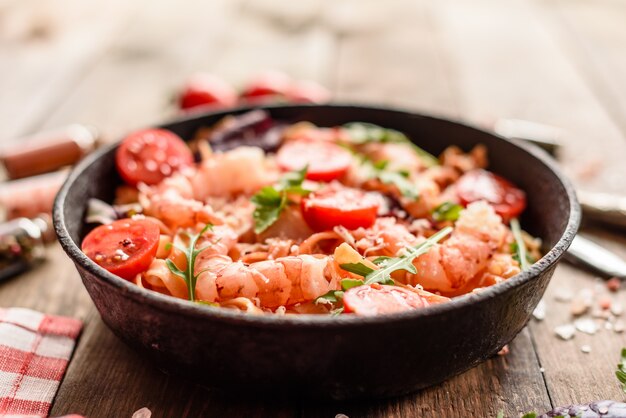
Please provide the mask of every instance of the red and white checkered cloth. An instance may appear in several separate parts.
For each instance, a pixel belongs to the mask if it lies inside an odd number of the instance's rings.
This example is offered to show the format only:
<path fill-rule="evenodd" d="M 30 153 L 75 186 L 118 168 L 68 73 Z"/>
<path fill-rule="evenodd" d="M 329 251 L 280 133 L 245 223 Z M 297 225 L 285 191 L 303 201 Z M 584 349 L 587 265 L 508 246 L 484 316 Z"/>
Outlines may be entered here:
<path fill-rule="evenodd" d="M 75 346 L 76 340 L 82 328 L 82 321 L 72 318 L 49 315 L 23 308 L 0 308 L 0 417 L 39 417 L 47 415 Z"/>

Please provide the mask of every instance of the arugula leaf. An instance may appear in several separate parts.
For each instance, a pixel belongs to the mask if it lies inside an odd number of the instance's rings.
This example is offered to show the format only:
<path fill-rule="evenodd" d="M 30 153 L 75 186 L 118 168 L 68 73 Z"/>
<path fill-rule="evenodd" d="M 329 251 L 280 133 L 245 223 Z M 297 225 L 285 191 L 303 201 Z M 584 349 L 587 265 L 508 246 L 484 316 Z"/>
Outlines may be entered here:
<path fill-rule="evenodd" d="M 212 229 L 213 225 L 209 223 L 196 235 L 190 235 L 190 241 L 188 247 L 184 247 L 174 246 L 178 249 L 186 256 L 186 268 L 184 271 L 180 269 L 169 259 L 166 260 L 166 264 L 170 271 L 184 280 L 187 286 L 189 301 L 196 301 L 195 296 L 195 290 L 197 279 L 202 272 L 195 274 L 195 264 L 197 256 L 213 244 L 210 244 L 201 248 L 196 248 L 197 241 L 206 231 Z"/>
<path fill-rule="evenodd" d="M 362 280 L 354 279 L 342 279 L 341 282 L 341 286 L 343 291 L 347 291 L 351 288 L 360 286 L 364 285 Z"/>
<path fill-rule="evenodd" d="M 438 206 L 433 210 L 432 215 L 433 219 L 438 222 L 445 221 L 454 221 L 458 220 L 460 213 L 463 208 L 462 206 L 451 202 L 444 202 Z"/>
<path fill-rule="evenodd" d="M 374 271 L 375 270 L 371 268 L 362 263 L 346 263 L 339 266 L 343 269 L 347 271 L 364 277 L 368 274 Z"/>
<path fill-rule="evenodd" d="M 622 348 L 620 358 L 620 362 L 618 363 L 616 372 L 616 376 L 620 383 L 621 383 L 623 392 L 626 393 L 626 348 Z"/>
<path fill-rule="evenodd" d="M 365 279 L 363 284 L 367 285 L 375 283 L 390 284 L 394 284 L 390 274 L 399 270 L 404 270 L 414 274 L 418 272 L 413 264 L 413 260 L 419 256 L 425 253 L 434 245 L 439 241 L 452 232 L 453 227 L 446 227 L 430 237 L 425 241 L 413 247 L 409 247 L 405 248 L 406 254 L 399 257 L 380 257 L 373 261 L 381 267 L 377 270 L 373 270 L 368 267 L 361 263 L 361 267 L 353 267 L 355 264 L 349 264 L 350 272 L 361 275 L 356 271 L 360 270 L 364 272 L 368 269 L 372 271 L 363 276 Z M 344 264 L 340 266 L 344 269 Z"/>
<path fill-rule="evenodd" d="M 304 169 L 287 173 L 280 179 L 277 186 L 265 186 L 250 199 L 255 205 L 255 209 L 253 213 L 253 217 L 255 224 L 254 230 L 257 234 L 264 231 L 279 219 L 278 218 L 289 202 L 287 194 L 294 193 L 302 195 L 306 195 L 311 192 L 303 188 L 302 184 L 306 175 L 307 167 L 302 168 Z"/>
<path fill-rule="evenodd" d="M 362 263 L 347 263 L 339 265 L 341 268 L 352 273 L 362 276 L 365 280 L 353 279 L 342 279 L 341 284 L 342 290 L 332 290 L 316 298 L 314 303 L 337 304 L 342 303 L 344 292 L 354 287 L 376 283 L 393 285 L 394 283 L 391 277 L 391 273 L 398 270 L 406 270 L 413 273 L 418 272 L 412 262 L 418 256 L 425 253 L 434 245 L 443 238 L 452 232 L 453 227 L 446 227 L 415 247 L 409 247 L 405 248 L 406 254 L 399 257 L 391 257 L 381 256 L 373 261 L 381 268 L 375 270 Z M 343 307 L 331 311 L 332 315 L 337 315 L 343 312 Z"/>
<path fill-rule="evenodd" d="M 515 241 L 511 247 L 514 254 L 513 258 L 519 262 L 522 271 L 527 270 L 530 266 L 531 262 L 529 262 L 528 254 L 521 233 L 521 228 L 519 222 L 517 218 L 510 219 L 510 225 Z"/>
<path fill-rule="evenodd" d="M 340 290 L 331 290 L 325 294 L 320 296 L 316 298 L 314 302 L 315 304 L 324 303 L 336 303 L 340 302 L 343 298 L 343 296 L 344 292 Z"/>
<path fill-rule="evenodd" d="M 384 128 L 375 124 L 360 122 L 353 122 L 343 125 L 343 128 L 347 130 L 351 142 L 357 145 L 371 143 L 405 143 L 411 146 L 415 152 L 419 155 L 427 167 L 435 166 L 439 164 L 439 160 L 434 156 L 415 144 L 403 133 L 396 130 Z"/>

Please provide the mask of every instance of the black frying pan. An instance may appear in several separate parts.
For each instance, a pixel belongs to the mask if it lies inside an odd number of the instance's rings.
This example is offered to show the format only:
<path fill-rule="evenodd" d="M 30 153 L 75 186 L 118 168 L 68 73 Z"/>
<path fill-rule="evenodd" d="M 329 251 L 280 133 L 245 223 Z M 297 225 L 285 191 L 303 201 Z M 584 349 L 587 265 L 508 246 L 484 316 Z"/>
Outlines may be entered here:
<path fill-rule="evenodd" d="M 266 392 L 293 392 L 307 396 L 340 399 L 399 395 L 435 384 L 474 366 L 495 354 L 523 328 L 541 297 L 559 260 L 571 242 L 578 228 L 580 212 L 573 188 L 544 152 L 456 122 L 390 109 L 337 105 L 267 107 L 273 118 L 291 122 L 303 120 L 330 127 L 352 121 L 365 121 L 404 132 L 423 148 L 436 155 L 453 143 L 466 150 L 479 143 L 488 146 L 491 169 L 518 184 L 528 193 L 528 207 L 522 219 L 523 227 L 543 239 L 546 255 L 527 271 L 479 293 L 459 297 L 448 303 L 399 314 L 372 317 L 340 316 L 252 316 L 229 310 L 206 307 L 145 290 L 105 271 L 80 252 L 79 243 L 86 232 L 83 220 L 88 199 L 95 198 L 110 201 L 120 180 L 115 170 L 114 157 L 116 145 L 106 147 L 89 156 L 73 170 L 56 199 L 54 210 L 54 224 L 61 244 L 76 266 L 88 291 L 104 321 L 121 339 L 154 360 L 159 367 L 197 379 L 207 385 L 236 390 L 238 394 Z M 199 127 L 213 124 L 227 113 L 240 113 L 250 109 L 201 115 L 162 126 L 189 139 Z"/>

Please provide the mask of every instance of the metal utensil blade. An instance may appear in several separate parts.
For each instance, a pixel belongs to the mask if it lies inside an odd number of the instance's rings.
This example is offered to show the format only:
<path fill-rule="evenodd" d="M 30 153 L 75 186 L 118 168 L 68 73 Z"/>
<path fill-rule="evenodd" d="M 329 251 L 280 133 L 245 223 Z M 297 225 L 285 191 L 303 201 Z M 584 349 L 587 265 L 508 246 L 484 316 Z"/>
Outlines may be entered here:
<path fill-rule="evenodd" d="M 573 241 L 566 254 L 566 258 L 583 264 L 608 277 L 613 277 L 626 278 L 626 262 L 621 257 L 590 240 L 581 236 L 576 236 Z"/>

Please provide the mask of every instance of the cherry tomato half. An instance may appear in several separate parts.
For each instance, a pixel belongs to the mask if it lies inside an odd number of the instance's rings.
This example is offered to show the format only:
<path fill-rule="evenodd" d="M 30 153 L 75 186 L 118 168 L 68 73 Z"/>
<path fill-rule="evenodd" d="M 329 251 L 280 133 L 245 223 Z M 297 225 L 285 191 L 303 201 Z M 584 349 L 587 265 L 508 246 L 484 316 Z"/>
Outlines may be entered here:
<path fill-rule="evenodd" d="M 505 222 L 518 216 L 526 207 L 526 194 L 512 183 L 500 176 L 485 170 L 477 169 L 465 173 L 458 181 L 456 185 L 458 195 L 463 205 L 480 200 L 484 200 L 491 204 L 496 212 L 502 217 Z"/>
<path fill-rule="evenodd" d="M 346 291 L 343 296 L 344 312 L 349 313 L 354 313 L 358 315 L 370 315 L 385 314 L 405 311 L 422 308 L 430 305 L 449 301 L 449 298 L 438 296 L 422 290 L 417 289 L 414 291 L 402 287 L 376 284 L 354 287 Z"/>
<path fill-rule="evenodd" d="M 308 167 L 306 177 L 307 179 L 315 181 L 323 181 L 328 182 L 340 178 L 346 173 L 352 162 L 352 156 L 349 151 L 333 143 L 320 141 L 299 140 L 295 140 L 285 144 L 278 150 L 276 158 L 277 163 L 282 170 L 289 171 L 300 170 L 306 166 Z"/>
<path fill-rule="evenodd" d="M 304 219 L 311 228 L 318 231 L 326 231 L 340 225 L 350 230 L 362 227 L 367 228 L 374 224 L 381 201 L 379 197 L 371 193 L 367 193 L 360 190 L 338 186 L 330 186 L 322 190 L 312 193 L 307 197 L 302 199 L 301 208 Z"/>
<path fill-rule="evenodd" d="M 290 77 L 283 73 L 275 71 L 270 71 L 259 74 L 254 78 L 250 82 L 244 89 L 241 95 L 242 98 L 256 100 L 254 99 L 265 98 L 275 96 L 285 96 L 287 92 L 291 87 L 292 81 Z"/>
<path fill-rule="evenodd" d="M 203 73 L 199 73 L 190 77 L 183 89 L 179 99 L 179 105 L 181 109 L 188 109 L 200 106 L 211 105 L 217 107 L 232 107 L 236 105 L 238 99 L 237 94 L 234 88 L 223 80 L 211 74 Z"/>
<path fill-rule="evenodd" d="M 82 244 L 82 251 L 96 263 L 110 272 L 128 280 L 133 279 L 137 274 L 147 270 L 156 255 L 160 234 L 159 226 L 154 222 L 144 219 L 121 219 L 110 224 L 97 227 L 86 236 Z"/>
<path fill-rule="evenodd" d="M 193 164 L 193 156 L 190 150 L 181 138 L 169 131 L 160 129 L 148 129 L 133 133 L 126 137 L 117 149 L 116 158 L 117 169 L 123 179 L 130 185 L 135 185 L 140 182 L 148 184 L 156 184 L 182 167 Z"/>

